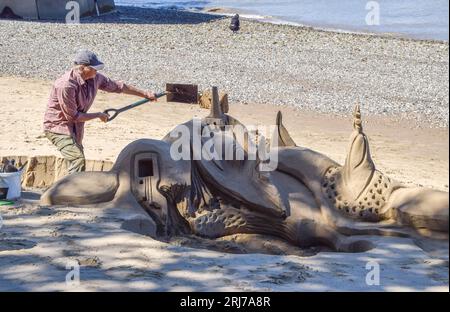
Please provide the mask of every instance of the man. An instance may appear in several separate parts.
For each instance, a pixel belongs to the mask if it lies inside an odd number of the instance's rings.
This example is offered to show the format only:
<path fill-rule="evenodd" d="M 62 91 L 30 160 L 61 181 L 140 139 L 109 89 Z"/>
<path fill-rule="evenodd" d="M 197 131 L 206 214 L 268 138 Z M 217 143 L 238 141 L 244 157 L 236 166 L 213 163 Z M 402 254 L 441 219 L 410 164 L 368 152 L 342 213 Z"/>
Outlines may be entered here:
<path fill-rule="evenodd" d="M 99 89 L 107 92 L 122 93 L 139 96 L 145 98 L 156 101 L 155 93 L 148 91 L 143 91 L 120 81 L 114 81 L 97 72 L 105 67 L 93 52 L 86 50 L 80 50 L 76 55 L 74 61 L 74 67 L 57 80 L 53 85 L 44 118 L 44 129 L 46 137 L 56 146 L 68 163 L 68 169 L 69 173 L 80 172 L 85 171 L 85 159 L 82 142 L 83 138 L 85 122 L 97 119 L 107 123 L 109 116 L 101 112 L 93 113 L 87 113 L 92 105 Z"/>

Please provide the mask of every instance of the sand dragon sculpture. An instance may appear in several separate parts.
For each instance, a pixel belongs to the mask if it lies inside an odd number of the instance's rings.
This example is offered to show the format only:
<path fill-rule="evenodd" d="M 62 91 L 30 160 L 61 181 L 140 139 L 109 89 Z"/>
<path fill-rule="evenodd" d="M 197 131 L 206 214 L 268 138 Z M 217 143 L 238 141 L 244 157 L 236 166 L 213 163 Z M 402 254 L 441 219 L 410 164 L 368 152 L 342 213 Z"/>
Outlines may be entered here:
<path fill-rule="evenodd" d="M 270 152 L 276 152 L 279 160 L 274 171 L 260 171 L 261 159 L 246 157 L 240 160 L 201 159 L 175 160 L 171 156 L 171 149 L 179 137 L 168 135 L 161 140 L 143 139 L 131 143 L 121 153 L 110 172 L 80 173 L 65 177 L 51 187 L 41 198 L 42 204 L 49 205 L 68 204 L 72 205 L 99 204 L 135 212 L 144 212 L 149 221 L 139 226 L 151 228 L 150 235 L 157 237 L 189 234 L 212 239 L 239 233 L 270 235 L 299 247 L 324 245 L 336 251 L 352 252 L 369 248 L 364 240 L 359 239 L 358 235 L 393 235 L 405 237 L 427 237 L 448 239 L 449 193 L 419 187 L 415 188 L 406 187 L 377 170 L 371 156 L 368 139 L 363 130 L 360 109 L 356 105 L 348 153 L 343 166 L 322 154 L 296 145 L 283 124 L 281 112 L 276 119 L 276 130 L 270 142 Z M 224 126 L 239 126 L 246 129 L 240 122 L 222 111 L 218 101 L 218 90 L 214 88 L 211 114 L 200 122 L 200 130 L 208 129 L 233 142 L 233 152 L 240 150 L 247 156 L 249 146 L 234 132 L 224 131 Z M 190 157 L 194 151 L 194 120 L 182 124 L 190 130 Z"/>

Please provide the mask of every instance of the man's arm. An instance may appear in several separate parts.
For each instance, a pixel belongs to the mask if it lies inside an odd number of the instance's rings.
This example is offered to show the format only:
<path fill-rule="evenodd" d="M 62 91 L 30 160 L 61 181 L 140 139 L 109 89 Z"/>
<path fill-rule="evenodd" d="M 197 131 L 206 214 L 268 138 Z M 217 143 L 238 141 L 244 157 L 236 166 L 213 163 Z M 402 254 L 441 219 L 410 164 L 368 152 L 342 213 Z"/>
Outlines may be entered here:
<path fill-rule="evenodd" d="M 133 86 L 126 84 L 124 84 L 123 89 L 123 93 L 130 95 L 133 95 L 149 99 L 150 100 L 155 101 L 157 100 L 154 93 L 150 91 L 144 91 L 137 88 Z"/>
<path fill-rule="evenodd" d="M 101 121 L 105 122 L 109 119 L 108 115 L 100 112 L 98 113 L 83 113 L 79 112 L 77 117 L 76 120 L 78 122 L 84 122 L 99 118 Z"/>
<path fill-rule="evenodd" d="M 125 93 L 125 94 L 137 96 L 149 99 L 150 100 L 155 101 L 157 100 L 154 93 L 150 91 L 144 91 L 125 83 L 121 81 L 115 81 L 99 73 L 97 75 L 99 83 L 99 89 L 107 92 L 120 93 Z"/>

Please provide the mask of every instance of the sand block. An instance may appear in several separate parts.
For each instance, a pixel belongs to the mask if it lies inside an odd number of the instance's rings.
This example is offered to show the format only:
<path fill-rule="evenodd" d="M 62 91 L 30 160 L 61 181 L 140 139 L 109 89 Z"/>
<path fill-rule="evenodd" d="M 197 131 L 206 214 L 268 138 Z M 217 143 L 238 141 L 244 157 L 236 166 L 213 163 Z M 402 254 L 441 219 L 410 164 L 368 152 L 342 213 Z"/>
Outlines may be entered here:
<path fill-rule="evenodd" d="M 68 173 L 68 169 L 67 162 L 62 158 L 55 156 L 34 156 L 30 157 L 21 155 L 23 156 L 7 156 L 1 157 L 1 160 L 15 160 L 16 164 L 20 166 L 26 163 L 22 177 L 22 187 L 34 187 L 43 188 L 51 186 L 55 182 L 65 177 Z M 86 160 L 86 171 L 108 171 L 112 168 L 113 163 L 108 161 L 94 160 Z"/>
<path fill-rule="evenodd" d="M 199 103 L 200 107 L 205 109 L 209 109 L 211 108 L 212 98 L 212 94 L 211 90 L 206 90 L 204 91 L 203 91 L 199 99 Z M 224 113 L 228 113 L 229 109 L 228 94 L 224 92 L 220 92 L 219 94 L 219 98 L 223 114 Z"/>

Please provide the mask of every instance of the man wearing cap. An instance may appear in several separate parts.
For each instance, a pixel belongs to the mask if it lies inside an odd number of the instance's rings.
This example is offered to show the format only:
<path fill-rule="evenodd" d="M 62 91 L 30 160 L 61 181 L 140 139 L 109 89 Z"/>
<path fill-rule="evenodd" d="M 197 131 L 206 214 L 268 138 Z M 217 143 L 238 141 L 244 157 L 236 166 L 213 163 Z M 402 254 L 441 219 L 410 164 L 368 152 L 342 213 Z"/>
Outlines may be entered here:
<path fill-rule="evenodd" d="M 46 137 L 54 144 L 68 162 L 68 173 L 81 172 L 85 170 L 85 159 L 82 142 L 83 138 L 85 122 L 98 119 L 104 122 L 108 121 L 109 116 L 101 112 L 91 113 L 87 113 L 92 105 L 99 89 L 107 92 L 118 93 L 123 93 L 138 96 L 156 101 L 154 92 L 140 90 L 132 86 L 120 81 L 113 81 L 97 71 L 104 69 L 104 65 L 93 52 L 86 50 L 80 50 L 76 55 L 74 61 L 74 67 L 57 80 L 53 85 L 44 118 L 44 129 Z"/>

